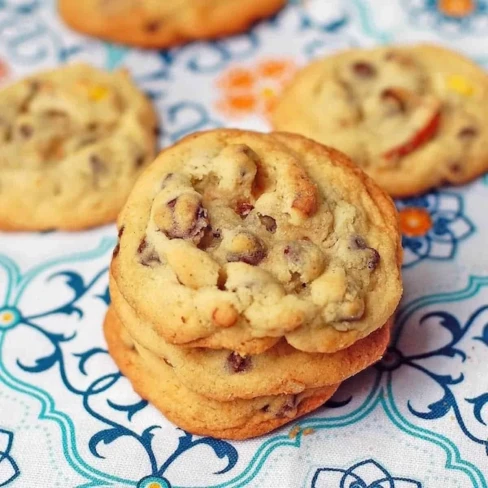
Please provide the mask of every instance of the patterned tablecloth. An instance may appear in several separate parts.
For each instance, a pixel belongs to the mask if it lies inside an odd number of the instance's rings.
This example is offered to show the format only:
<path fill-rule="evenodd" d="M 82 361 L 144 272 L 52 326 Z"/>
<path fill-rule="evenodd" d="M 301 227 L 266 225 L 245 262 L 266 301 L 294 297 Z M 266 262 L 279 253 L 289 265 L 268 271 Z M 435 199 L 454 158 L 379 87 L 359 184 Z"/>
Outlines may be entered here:
<path fill-rule="evenodd" d="M 392 343 L 383 361 L 344 385 L 328 405 L 297 423 L 312 434 L 289 437 L 290 426 L 264 438 L 243 442 L 229 442 L 193 436 L 175 427 L 135 394 L 108 356 L 100 325 L 109 300 L 107 267 L 116 238 L 115 225 L 81 233 L 0 234 L 0 486 L 31 488 L 112 486 L 116 487 L 285 488 L 293 487 L 336 488 L 488 488 L 488 179 L 483 178 L 463 188 L 443 189 L 418 198 L 398 201 L 405 251 L 405 292 Z M 3 84 L 29 72 L 81 59 L 109 69 L 126 66 L 154 101 L 165 123 L 161 143 L 165 145 L 192 131 L 226 125 L 267 130 L 267 116 L 281 88 L 300 65 L 321 54 L 348 47 L 391 42 L 436 41 L 465 52 L 480 63 L 488 65 L 488 0 L 314 0 L 291 3 L 283 12 L 244 35 L 216 42 L 193 44 L 164 52 L 145 52 L 122 48 L 79 36 L 62 25 L 50 0 L 1 0 L 0 5 L 0 77 Z"/>

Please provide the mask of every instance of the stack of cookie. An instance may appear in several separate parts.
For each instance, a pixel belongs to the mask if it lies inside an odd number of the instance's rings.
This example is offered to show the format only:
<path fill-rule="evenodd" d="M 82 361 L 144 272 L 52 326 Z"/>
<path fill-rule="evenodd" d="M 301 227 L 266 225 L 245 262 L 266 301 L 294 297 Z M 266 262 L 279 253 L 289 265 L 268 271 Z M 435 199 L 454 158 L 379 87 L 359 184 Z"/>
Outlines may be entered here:
<path fill-rule="evenodd" d="M 390 322 L 401 296 L 401 248 L 395 208 L 387 195 L 341 153 L 301 137 L 285 133 L 264 134 L 232 130 L 218 130 L 192 135 L 165 150 L 138 180 L 119 218 L 119 241 L 114 251 L 110 276 L 111 305 L 104 324 L 109 351 L 136 391 L 163 412 L 172 422 L 193 433 L 224 438 L 243 439 L 264 434 L 322 405 L 335 392 L 340 382 L 379 360 L 388 344 Z"/>

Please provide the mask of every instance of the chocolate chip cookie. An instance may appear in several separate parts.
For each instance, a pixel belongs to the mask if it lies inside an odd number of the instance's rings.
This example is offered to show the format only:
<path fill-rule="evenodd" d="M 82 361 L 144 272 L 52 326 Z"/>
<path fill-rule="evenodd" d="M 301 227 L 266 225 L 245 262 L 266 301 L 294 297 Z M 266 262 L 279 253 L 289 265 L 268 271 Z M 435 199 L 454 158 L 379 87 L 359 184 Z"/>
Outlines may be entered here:
<path fill-rule="evenodd" d="M 104 324 L 104 330 L 110 354 L 124 375 L 130 380 L 135 391 L 143 398 L 147 399 L 169 419 L 180 427 L 195 434 L 230 439 L 245 439 L 265 434 L 319 407 L 333 395 L 339 385 L 332 385 L 320 388 L 306 390 L 296 395 L 269 395 L 246 400 L 235 400 L 224 402 L 219 402 L 194 392 L 183 384 L 174 373 L 172 367 L 163 361 L 153 361 L 149 366 L 133 346 L 129 337 L 124 334 L 122 324 L 113 310 L 109 308 Z"/>
<path fill-rule="evenodd" d="M 217 401 L 228 401 L 236 399 L 249 399 L 267 395 L 300 394 L 311 388 L 318 388 L 339 383 L 363 370 L 381 358 L 388 344 L 390 335 L 391 320 L 384 326 L 346 349 L 333 353 L 307 353 L 294 349 L 284 339 L 264 353 L 252 355 L 242 355 L 237 352 L 223 349 L 218 350 L 172 345 L 166 341 L 138 318 L 136 313 L 121 296 L 112 277 L 109 284 L 113 311 L 117 314 L 135 349 L 151 371 L 155 371 L 162 359 L 173 368 L 173 372 L 179 382 L 195 392 Z"/>
<path fill-rule="evenodd" d="M 390 198 L 343 154 L 297 135 L 282 133 L 267 134 L 221 129 L 189 136 L 163 152 L 138 180 L 119 218 L 119 239 L 111 266 L 111 272 L 123 297 L 151 330 L 172 344 L 232 350 L 244 354 L 255 354 L 271 348 L 283 338 L 293 347 L 302 351 L 329 353 L 344 349 L 387 323 L 397 307 L 402 291 L 400 267 L 402 255 L 396 210 Z"/>
<path fill-rule="evenodd" d="M 124 203 L 134 182 L 142 170 L 154 157 L 156 116 L 150 103 L 132 82 L 126 70 L 110 73 L 82 64 L 76 64 L 37 74 L 17 82 L 0 92 L 0 229 L 9 230 L 81 229 L 113 221 Z"/>
<path fill-rule="evenodd" d="M 300 72 L 285 91 L 273 114 L 273 124 L 276 129 L 296 132 L 344 151 L 381 186 L 393 196 L 406 196 L 420 193 L 445 183 L 460 184 L 473 179 L 488 170 L 488 110 L 488 76 L 481 68 L 459 54 L 430 44 L 369 49 L 355 49 L 330 56 L 312 63 Z"/>
<path fill-rule="evenodd" d="M 80 32 L 112 41 L 144 47 L 164 48 L 199 39 L 213 39 L 245 31 L 253 22 L 270 16 L 279 10 L 285 4 L 285 0 L 114 0 L 85 0 L 81 1 L 59 0 L 59 12 L 67 24 Z"/>

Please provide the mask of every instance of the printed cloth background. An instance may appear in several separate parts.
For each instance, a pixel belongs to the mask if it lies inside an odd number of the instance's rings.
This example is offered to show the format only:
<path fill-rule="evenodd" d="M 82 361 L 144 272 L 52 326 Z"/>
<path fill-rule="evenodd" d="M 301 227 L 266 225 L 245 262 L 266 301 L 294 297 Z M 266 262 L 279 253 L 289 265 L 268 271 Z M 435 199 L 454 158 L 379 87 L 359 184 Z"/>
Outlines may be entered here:
<path fill-rule="evenodd" d="M 117 234 L 113 225 L 82 233 L 0 234 L 0 486 L 28 488 L 42 487 L 235 488 L 242 486 L 260 488 L 488 488 L 488 181 L 486 177 L 462 188 L 441 189 L 419 198 L 398 201 L 403 235 L 405 292 L 392 343 L 384 361 L 343 385 L 329 405 L 294 424 L 314 431 L 311 435 L 288 436 L 293 424 L 266 437 L 244 442 L 229 442 L 191 436 L 166 421 L 156 410 L 136 396 L 108 356 L 100 325 L 109 301 L 107 267 Z M 246 34 L 214 42 L 192 44 L 163 52 L 145 52 L 122 48 L 77 35 L 62 25 L 50 0 L 1 0 L 0 5 L 0 77 L 3 84 L 27 73 L 81 59 L 111 70 L 125 65 L 154 101 L 163 121 L 162 146 L 192 131 L 225 125 L 268 130 L 267 116 L 280 91 L 298 67 L 317 56 L 344 48 L 394 42 L 434 41 L 459 50 L 488 67 L 488 0 L 305 0 L 293 2 L 274 18 L 262 23 Z"/>

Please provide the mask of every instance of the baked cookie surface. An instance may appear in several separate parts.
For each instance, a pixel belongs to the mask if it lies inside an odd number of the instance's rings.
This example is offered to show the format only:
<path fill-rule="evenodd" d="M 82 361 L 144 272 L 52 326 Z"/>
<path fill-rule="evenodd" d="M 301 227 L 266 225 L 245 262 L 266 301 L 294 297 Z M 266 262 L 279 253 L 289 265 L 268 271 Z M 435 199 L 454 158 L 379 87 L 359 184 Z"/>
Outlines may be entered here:
<path fill-rule="evenodd" d="M 253 22 L 272 15 L 285 5 L 285 0 L 85 0 L 81 1 L 59 0 L 59 12 L 67 24 L 80 32 L 116 42 L 144 47 L 164 48 L 199 39 L 212 39 L 245 31 Z"/>
<path fill-rule="evenodd" d="M 396 310 L 402 291 L 400 268 L 402 255 L 395 208 L 389 197 L 341 153 L 299 136 L 285 133 L 266 134 L 225 129 L 193 134 L 163 152 L 140 177 L 119 217 L 119 243 L 114 251 L 111 272 L 122 295 L 143 321 L 170 343 L 201 347 L 223 348 L 253 354 L 270 348 L 283 337 L 295 348 L 309 352 L 333 352 L 345 348 L 383 326 Z"/>
<path fill-rule="evenodd" d="M 153 361 L 148 365 L 124 334 L 123 327 L 115 312 L 109 307 L 104 323 L 104 331 L 110 354 L 123 374 L 130 380 L 135 391 L 143 398 L 148 400 L 170 420 L 182 428 L 195 434 L 230 439 L 247 439 L 265 434 L 319 407 L 335 393 L 339 385 L 332 385 L 321 388 L 307 390 L 297 395 L 268 395 L 247 400 L 234 400 L 226 402 L 218 402 L 199 394 L 188 388 L 178 380 L 171 367 L 163 361 Z"/>
<path fill-rule="evenodd" d="M 393 196 L 405 196 L 417 194 L 445 183 L 460 184 L 469 181 L 488 170 L 488 75 L 481 68 L 459 54 L 443 48 L 429 45 L 417 45 L 368 49 L 355 49 L 330 56 L 311 63 L 300 72 L 285 91 L 278 103 L 272 117 L 275 129 L 299 133 L 345 152 L 382 187 Z"/>
<path fill-rule="evenodd" d="M 156 116 L 149 101 L 134 85 L 125 71 L 110 73 L 82 64 L 76 64 L 37 74 L 17 82 L 0 91 L 0 107 L 2 115 L 0 122 L 0 229 L 9 230 L 81 229 L 114 221 L 134 182 L 145 165 L 153 159 L 155 152 L 155 138 Z"/>
<path fill-rule="evenodd" d="M 111 306 L 117 315 L 137 352 L 151 370 L 156 370 L 161 360 L 166 361 L 179 381 L 187 387 L 200 394 L 218 401 L 229 401 L 235 399 L 251 399 L 258 396 L 292 394 L 299 394 L 311 388 L 318 388 L 339 383 L 356 374 L 381 359 L 389 341 L 392 320 L 376 331 L 345 349 L 332 353 L 306 353 L 293 348 L 284 340 L 261 354 L 240 356 L 236 351 L 179 346 L 170 344 L 145 324 L 139 320 L 135 312 L 121 296 L 112 278 L 110 284 Z"/>

